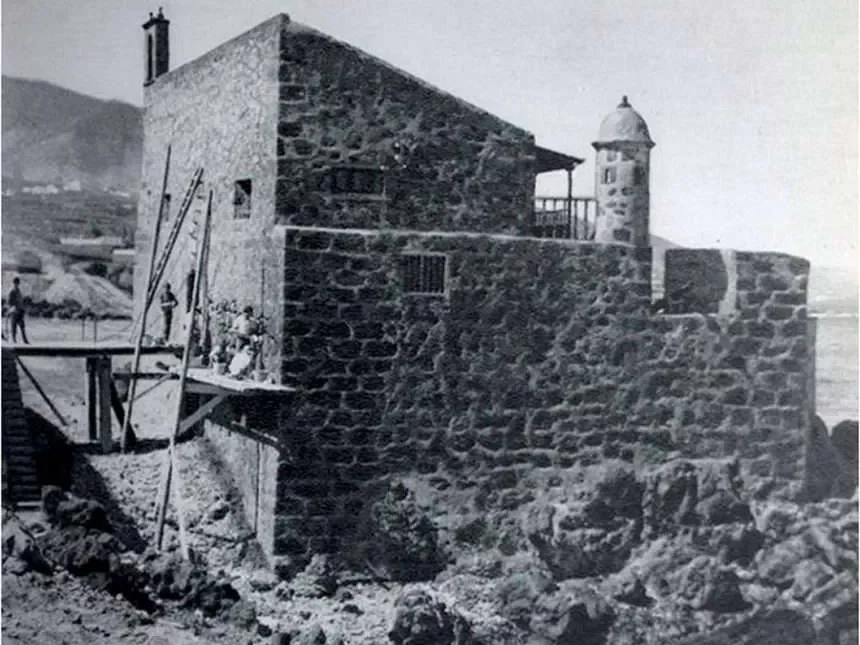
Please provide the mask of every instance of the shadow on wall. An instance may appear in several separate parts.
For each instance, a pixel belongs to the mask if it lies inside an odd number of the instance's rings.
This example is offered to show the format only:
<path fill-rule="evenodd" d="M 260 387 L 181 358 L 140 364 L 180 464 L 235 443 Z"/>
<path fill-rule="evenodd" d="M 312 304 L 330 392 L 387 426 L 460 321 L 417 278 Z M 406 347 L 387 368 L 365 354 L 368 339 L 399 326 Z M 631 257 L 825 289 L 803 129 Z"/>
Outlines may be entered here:
<path fill-rule="evenodd" d="M 112 496 L 102 476 L 87 460 L 82 450 L 69 441 L 58 427 L 30 408 L 25 409 L 28 426 L 34 439 L 39 480 L 43 486 L 57 486 L 80 497 L 94 499 L 104 506 L 115 536 L 130 549 L 138 553 L 144 552 L 146 546 L 146 542 L 139 531 L 134 520 L 124 513 Z"/>

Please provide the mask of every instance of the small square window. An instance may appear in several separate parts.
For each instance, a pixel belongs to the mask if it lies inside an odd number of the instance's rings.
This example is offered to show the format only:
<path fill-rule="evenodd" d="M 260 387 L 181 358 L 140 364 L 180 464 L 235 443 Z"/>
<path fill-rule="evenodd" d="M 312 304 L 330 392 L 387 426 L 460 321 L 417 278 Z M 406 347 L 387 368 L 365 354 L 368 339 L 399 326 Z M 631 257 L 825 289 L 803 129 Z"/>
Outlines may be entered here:
<path fill-rule="evenodd" d="M 616 160 L 617 156 L 617 152 L 613 150 L 607 150 L 606 153 L 606 161 L 609 162 L 613 162 Z"/>
<path fill-rule="evenodd" d="M 622 151 L 621 156 L 621 160 L 624 161 L 635 161 L 636 158 L 634 154 L 628 151 Z"/>
<path fill-rule="evenodd" d="M 235 181 L 234 194 L 234 219 L 249 219 L 251 214 L 252 186 L 252 181 L 249 179 Z"/>
<path fill-rule="evenodd" d="M 280 100 L 288 102 L 300 102 L 306 100 L 307 96 L 307 88 L 304 84 L 290 83 L 281 83 L 280 88 Z"/>
<path fill-rule="evenodd" d="M 401 275 L 405 293 L 430 295 L 437 294 L 444 294 L 446 290 L 446 271 L 447 257 L 443 255 L 414 255 L 403 255 L 401 263 Z"/>
<path fill-rule="evenodd" d="M 608 168 L 604 168 L 602 174 L 601 183 L 608 184 L 615 183 L 616 179 L 616 168 L 612 167 Z"/>

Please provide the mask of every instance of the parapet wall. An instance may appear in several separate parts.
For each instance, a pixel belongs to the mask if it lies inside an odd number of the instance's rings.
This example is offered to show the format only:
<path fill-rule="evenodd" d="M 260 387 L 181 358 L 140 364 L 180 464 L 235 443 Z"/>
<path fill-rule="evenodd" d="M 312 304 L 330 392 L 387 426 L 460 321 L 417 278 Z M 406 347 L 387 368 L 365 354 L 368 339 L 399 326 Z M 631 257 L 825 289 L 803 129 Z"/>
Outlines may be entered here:
<path fill-rule="evenodd" d="M 286 229 L 283 380 L 304 391 L 282 436 L 274 553 L 303 558 L 313 551 L 338 549 L 347 537 L 376 482 L 390 475 L 417 473 L 440 490 L 483 486 L 489 493 L 488 503 L 513 509 L 523 497 L 520 483 L 533 469 L 563 469 L 616 457 L 630 461 L 675 451 L 690 456 L 740 455 L 745 472 L 773 485 L 801 477 L 809 388 L 804 369 L 807 356 L 805 310 L 807 263 L 775 254 L 736 254 L 736 312 L 724 316 L 650 314 L 650 249 L 498 236 Z M 447 256 L 446 294 L 434 296 L 404 294 L 400 260 L 404 252 Z"/>

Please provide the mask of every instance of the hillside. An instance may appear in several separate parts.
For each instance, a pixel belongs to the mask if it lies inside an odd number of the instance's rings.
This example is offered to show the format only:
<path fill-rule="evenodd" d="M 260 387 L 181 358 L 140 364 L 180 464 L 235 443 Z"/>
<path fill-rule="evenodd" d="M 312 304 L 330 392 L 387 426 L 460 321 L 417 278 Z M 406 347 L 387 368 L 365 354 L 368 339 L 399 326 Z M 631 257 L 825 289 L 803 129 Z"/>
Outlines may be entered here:
<path fill-rule="evenodd" d="M 140 108 L 122 102 L 100 100 L 45 82 L 2 76 L 2 146 L 4 183 L 27 182 L 57 183 L 79 180 L 83 186 L 96 189 L 114 188 L 135 193 L 139 187 L 142 149 L 142 117 Z"/>

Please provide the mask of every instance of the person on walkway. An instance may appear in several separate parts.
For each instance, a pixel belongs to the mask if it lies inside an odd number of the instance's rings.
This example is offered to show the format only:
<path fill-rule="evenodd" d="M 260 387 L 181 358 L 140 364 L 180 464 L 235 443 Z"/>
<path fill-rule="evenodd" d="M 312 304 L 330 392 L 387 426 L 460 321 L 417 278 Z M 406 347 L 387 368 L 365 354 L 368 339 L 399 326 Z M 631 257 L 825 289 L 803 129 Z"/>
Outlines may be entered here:
<path fill-rule="evenodd" d="M 256 331 L 255 324 L 253 318 L 253 307 L 247 306 L 234 320 L 231 327 L 231 332 L 234 336 L 235 348 L 237 352 L 241 350 L 252 342 L 252 336 Z"/>
<path fill-rule="evenodd" d="M 13 280 L 13 287 L 8 296 L 9 314 L 9 318 L 11 326 L 11 334 L 13 343 L 17 342 L 17 332 L 20 328 L 22 339 L 25 344 L 29 344 L 26 334 L 25 327 L 25 307 L 22 294 L 20 288 L 20 279 L 16 276 Z"/>
<path fill-rule="evenodd" d="M 167 283 L 160 297 L 160 304 L 163 316 L 164 324 L 164 331 L 163 335 L 165 343 L 169 343 L 170 334 L 172 325 L 173 311 L 178 304 L 177 300 L 171 289 L 171 285 Z"/>

